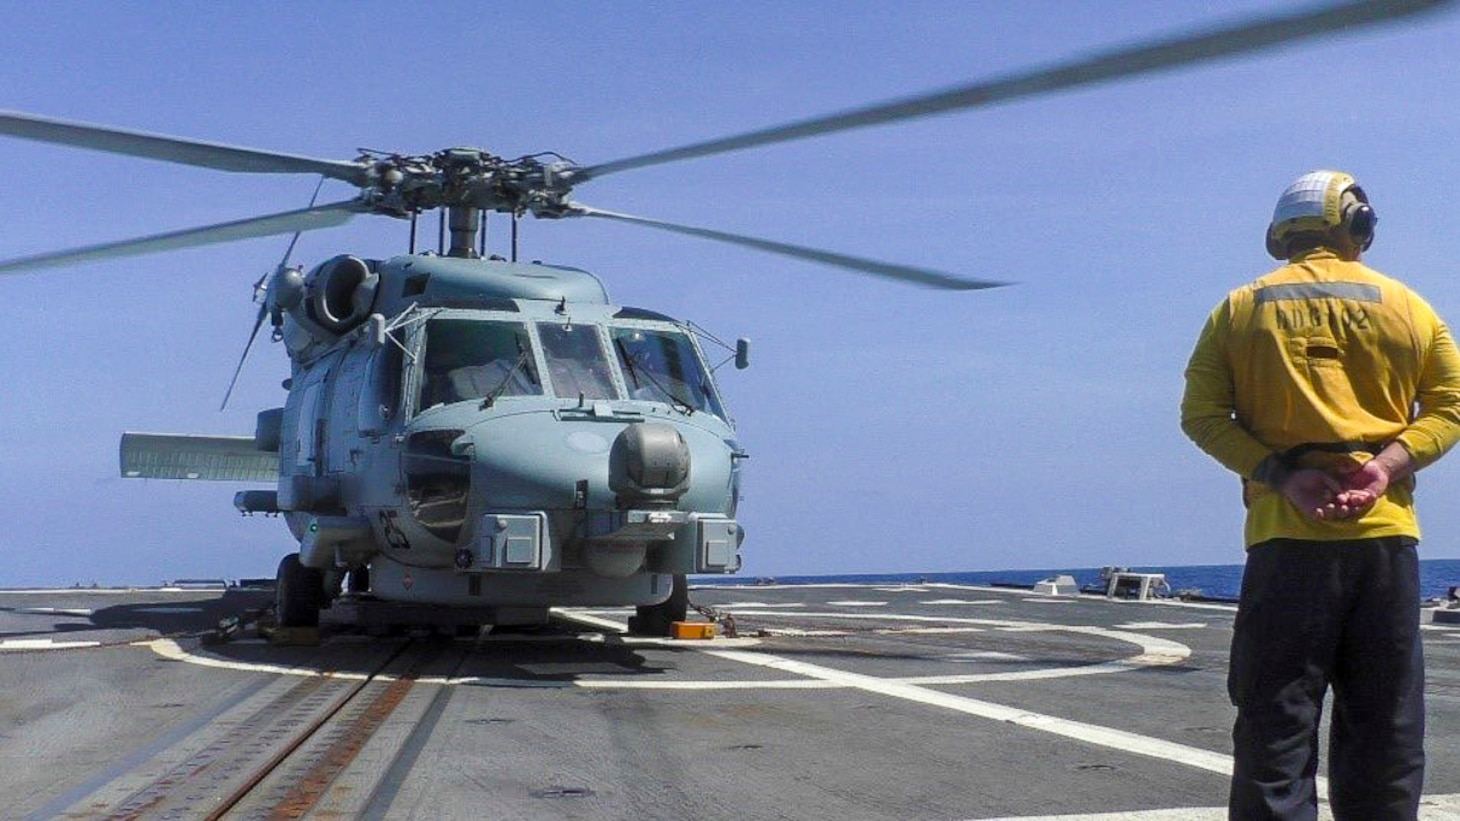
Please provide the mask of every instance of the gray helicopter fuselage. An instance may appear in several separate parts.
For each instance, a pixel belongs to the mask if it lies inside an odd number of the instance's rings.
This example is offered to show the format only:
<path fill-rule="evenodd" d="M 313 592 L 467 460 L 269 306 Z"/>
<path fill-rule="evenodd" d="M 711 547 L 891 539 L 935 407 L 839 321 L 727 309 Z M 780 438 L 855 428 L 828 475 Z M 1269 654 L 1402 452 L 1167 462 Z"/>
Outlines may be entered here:
<path fill-rule="evenodd" d="M 326 589 L 336 590 L 350 571 L 368 567 L 370 594 L 379 599 L 465 607 L 540 608 L 561 605 L 644 605 L 664 601 L 677 574 L 735 572 L 742 532 L 735 518 L 742 453 L 695 336 L 685 325 L 655 312 L 612 306 L 599 280 L 580 269 L 414 254 L 381 262 L 339 257 L 290 282 L 276 276 L 268 300 L 283 314 L 281 333 L 294 365 L 286 405 L 260 415 L 259 446 L 278 445 L 279 478 L 274 496 L 240 494 L 241 509 L 281 513 L 300 544 L 300 562 L 324 574 Z"/>

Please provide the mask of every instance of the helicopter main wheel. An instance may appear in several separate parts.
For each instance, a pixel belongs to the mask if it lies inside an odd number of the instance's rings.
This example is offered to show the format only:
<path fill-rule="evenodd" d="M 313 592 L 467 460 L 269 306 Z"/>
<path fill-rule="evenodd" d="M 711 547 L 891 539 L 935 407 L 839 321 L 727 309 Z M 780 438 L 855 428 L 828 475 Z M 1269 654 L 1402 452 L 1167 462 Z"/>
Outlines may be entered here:
<path fill-rule="evenodd" d="M 298 554 L 289 554 L 282 559 L 278 567 L 276 583 L 276 622 L 279 627 L 315 627 L 319 624 L 321 608 L 324 602 L 323 575 L 319 570 L 306 567 L 301 563 Z"/>
<path fill-rule="evenodd" d="M 674 574 L 672 592 L 667 600 L 659 604 L 638 606 L 636 610 L 636 615 L 630 618 L 628 624 L 629 632 L 635 635 L 665 637 L 670 636 L 671 624 L 676 621 L 685 621 L 688 613 L 688 596 L 687 577 L 683 574 Z"/>

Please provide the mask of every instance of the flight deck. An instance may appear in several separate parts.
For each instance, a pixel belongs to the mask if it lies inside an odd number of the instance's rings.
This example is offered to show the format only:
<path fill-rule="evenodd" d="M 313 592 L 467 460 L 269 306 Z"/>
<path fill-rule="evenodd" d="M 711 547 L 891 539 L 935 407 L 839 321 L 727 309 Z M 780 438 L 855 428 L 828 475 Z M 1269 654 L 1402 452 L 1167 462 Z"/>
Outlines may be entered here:
<path fill-rule="evenodd" d="M 690 600 L 719 635 L 706 641 L 639 638 L 622 632 L 632 609 L 558 611 L 550 625 L 452 637 L 419 630 L 362 633 L 325 622 L 317 643 L 282 645 L 259 638 L 255 624 L 272 600 L 270 591 L 241 589 L 60 590 L 0 592 L 0 789 L 7 818 L 224 818 L 289 817 L 574 819 L 1223 819 L 1233 714 L 1224 687 L 1234 608 L 1228 604 L 1130 600 L 944 584 L 767 585 L 693 587 Z M 1460 625 L 1432 622 L 1434 609 L 1424 610 L 1429 721 L 1425 819 L 1460 818 Z"/>

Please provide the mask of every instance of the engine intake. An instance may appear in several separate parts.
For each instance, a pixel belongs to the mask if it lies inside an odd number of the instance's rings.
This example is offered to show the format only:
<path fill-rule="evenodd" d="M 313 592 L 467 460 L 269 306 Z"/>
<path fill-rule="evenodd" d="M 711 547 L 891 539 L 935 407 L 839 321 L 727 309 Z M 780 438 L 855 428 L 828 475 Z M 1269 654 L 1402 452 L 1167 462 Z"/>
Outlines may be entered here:
<path fill-rule="evenodd" d="M 310 310 L 313 319 L 326 330 L 335 334 L 343 334 L 364 322 L 373 307 L 379 277 L 364 260 L 350 255 L 340 255 L 324 262 L 311 273 L 308 279 Z"/>

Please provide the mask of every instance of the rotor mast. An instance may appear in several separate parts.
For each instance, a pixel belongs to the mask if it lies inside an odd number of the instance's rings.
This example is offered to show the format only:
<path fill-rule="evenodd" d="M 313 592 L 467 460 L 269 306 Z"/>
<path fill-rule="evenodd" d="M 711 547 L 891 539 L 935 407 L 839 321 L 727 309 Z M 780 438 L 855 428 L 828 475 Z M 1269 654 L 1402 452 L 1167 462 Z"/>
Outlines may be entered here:
<path fill-rule="evenodd" d="M 470 259 L 480 258 L 477 248 L 477 237 L 481 223 L 482 209 L 467 205 L 450 205 L 448 209 L 448 226 L 450 241 L 446 256 Z"/>

